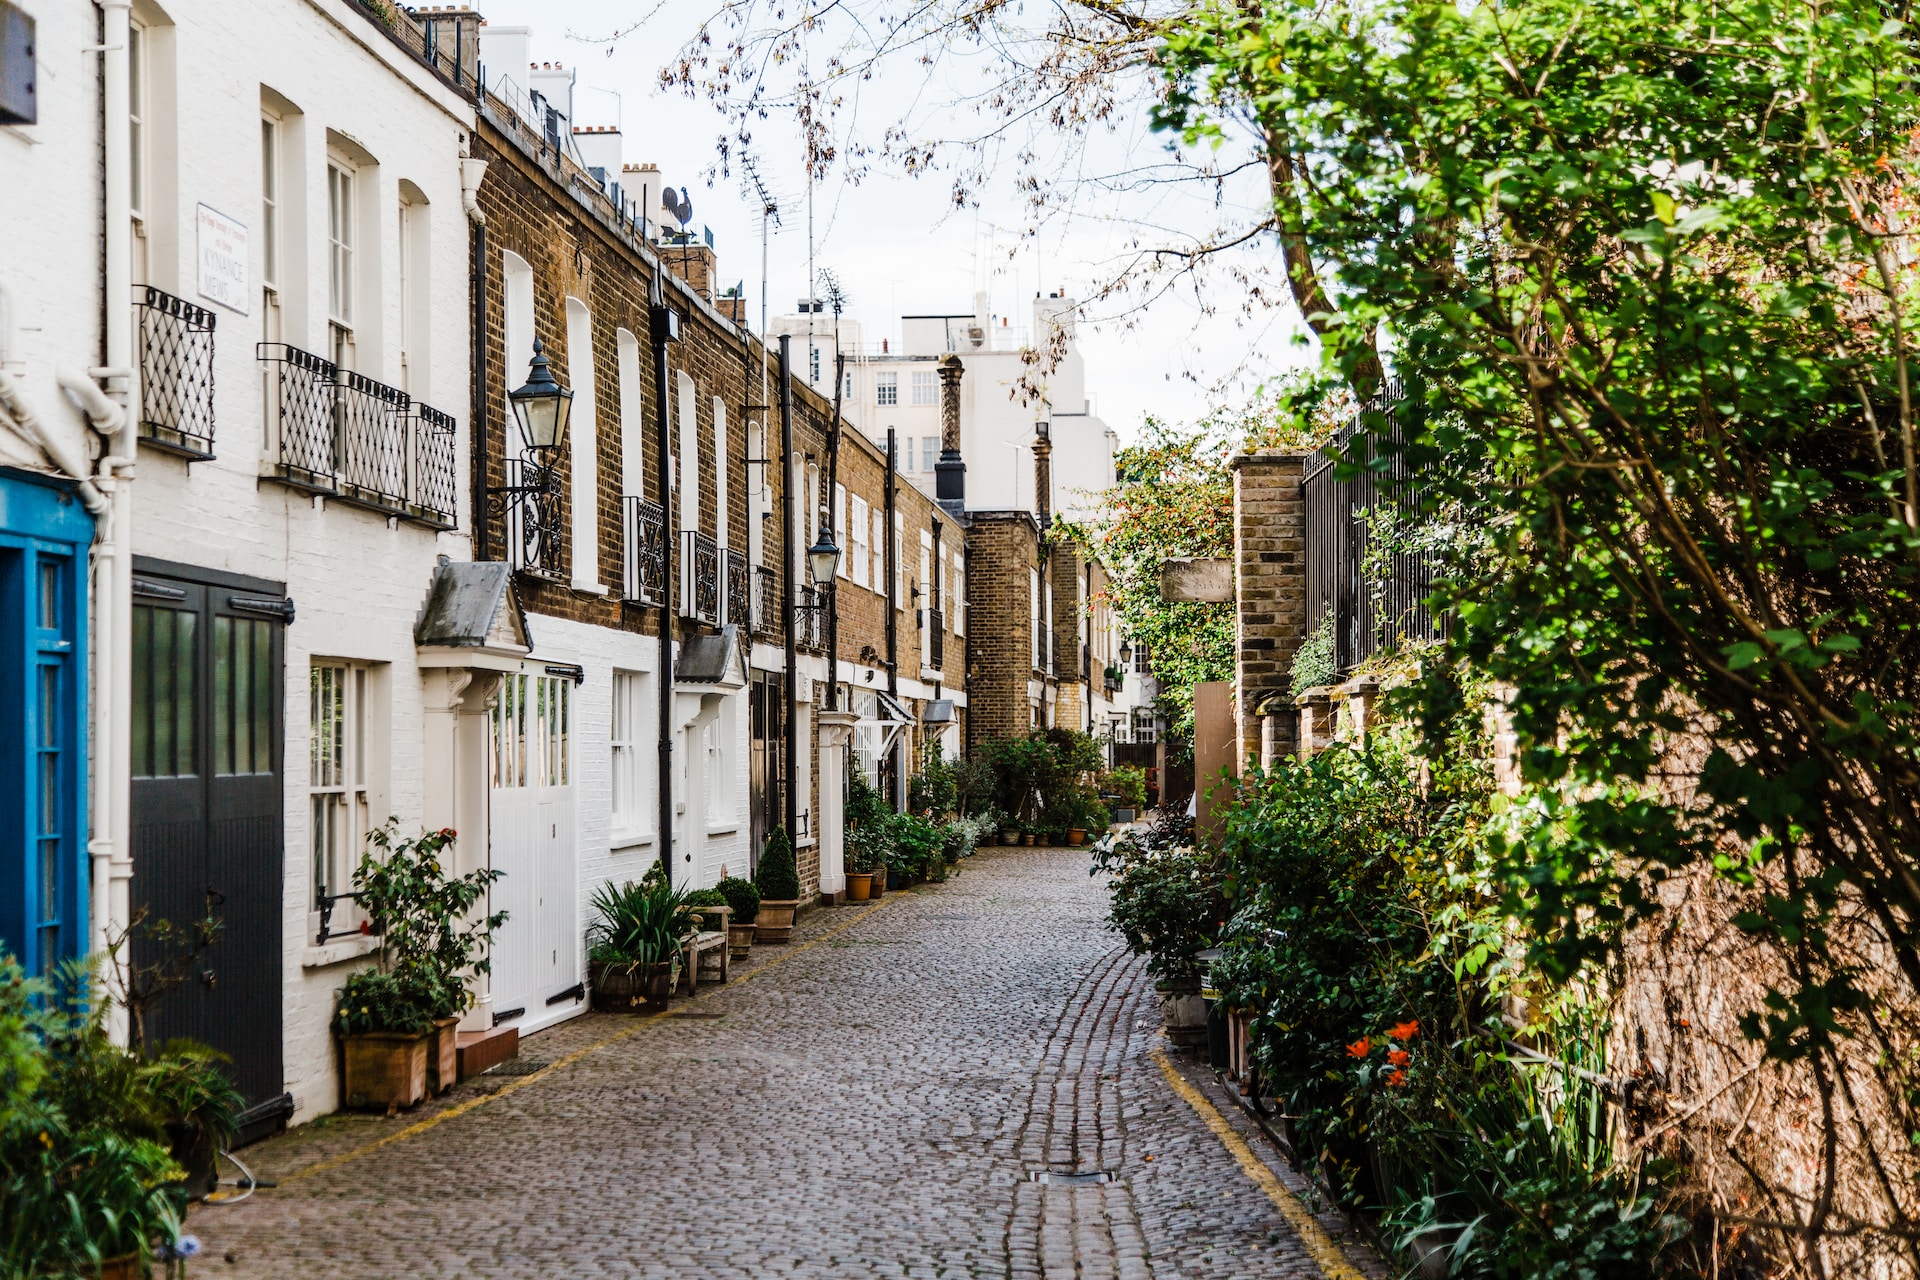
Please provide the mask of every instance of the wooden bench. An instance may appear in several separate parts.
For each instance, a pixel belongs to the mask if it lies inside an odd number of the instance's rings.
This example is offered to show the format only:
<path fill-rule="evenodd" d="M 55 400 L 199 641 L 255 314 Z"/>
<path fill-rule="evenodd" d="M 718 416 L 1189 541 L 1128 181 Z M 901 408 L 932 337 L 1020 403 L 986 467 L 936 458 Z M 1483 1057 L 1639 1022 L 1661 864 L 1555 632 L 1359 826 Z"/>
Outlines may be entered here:
<path fill-rule="evenodd" d="M 723 905 L 695 908 L 703 917 L 704 929 L 688 934 L 683 944 L 683 970 L 686 994 L 691 995 L 695 993 L 702 976 L 725 983 L 730 975 L 728 940 L 728 924 L 731 908 Z"/>

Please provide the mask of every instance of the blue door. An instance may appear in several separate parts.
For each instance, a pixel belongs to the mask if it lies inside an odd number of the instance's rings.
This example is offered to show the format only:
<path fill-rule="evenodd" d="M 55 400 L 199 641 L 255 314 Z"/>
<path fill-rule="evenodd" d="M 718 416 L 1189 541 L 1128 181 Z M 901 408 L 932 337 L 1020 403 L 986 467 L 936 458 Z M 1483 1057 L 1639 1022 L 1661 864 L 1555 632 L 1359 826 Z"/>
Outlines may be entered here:
<path fill-rule="evenodd" d="M 86 811 L 87 581 L 93 521 L 69 484 L 0 468 L 0 951 L 16 956 L 30 976 L 43 975 L 87 950 L 87 828 Z"/>

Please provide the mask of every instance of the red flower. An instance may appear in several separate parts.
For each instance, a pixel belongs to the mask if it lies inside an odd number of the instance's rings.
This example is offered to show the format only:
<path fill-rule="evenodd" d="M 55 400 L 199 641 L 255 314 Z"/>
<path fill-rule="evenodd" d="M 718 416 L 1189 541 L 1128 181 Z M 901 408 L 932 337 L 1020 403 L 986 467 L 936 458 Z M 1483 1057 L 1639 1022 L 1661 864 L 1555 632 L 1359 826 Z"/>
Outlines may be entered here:
<path fill-rule="evenodd" d="M 1404 1086 L 1406 1077 L 1404 1071 L 1398 1070 L 1393 1070 L 1386 1078 L 1388 1084 L 1395 1087 Z"/>
<path fill-rule="evenodd" d="M 1410 1060 L 1410 1053 L 1402 1049 L 1397 1048 L 1390 1051 L 1387 1055 L 1388 1062 L 1395 1067 L 1404 1067 Z"/>
<path fill-rule="evenodd" d="M 1371 1048 L 1370 1039 L 1364 1037 L 1344 1047 L 1348 1055 L 1357 1059 L 1363 1059 L 1367 1057 Z"/>
<path fill-rule="evenodd" d="M 1417 1020 L 1410 1020 L 1396 1025 L 1387 1033 L 1390 1038 L 1400 1041 L 1410 1040 L 1418 1034 L 1419 1026 Z"/>

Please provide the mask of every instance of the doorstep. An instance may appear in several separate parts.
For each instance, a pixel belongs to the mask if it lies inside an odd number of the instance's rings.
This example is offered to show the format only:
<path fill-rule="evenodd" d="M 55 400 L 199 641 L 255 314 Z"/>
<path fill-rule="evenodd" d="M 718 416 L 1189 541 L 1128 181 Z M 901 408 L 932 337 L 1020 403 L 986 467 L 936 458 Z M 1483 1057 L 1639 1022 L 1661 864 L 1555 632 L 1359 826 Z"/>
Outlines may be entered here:
<path fill-rule="evenodd" d="M 517 1057 L 519 1033 L 516 1027 L 507 1025 L 488 1030 L 456 1033 L 459 1079 L 464 1080 L 481 1073 L 500 1063 Z"/>

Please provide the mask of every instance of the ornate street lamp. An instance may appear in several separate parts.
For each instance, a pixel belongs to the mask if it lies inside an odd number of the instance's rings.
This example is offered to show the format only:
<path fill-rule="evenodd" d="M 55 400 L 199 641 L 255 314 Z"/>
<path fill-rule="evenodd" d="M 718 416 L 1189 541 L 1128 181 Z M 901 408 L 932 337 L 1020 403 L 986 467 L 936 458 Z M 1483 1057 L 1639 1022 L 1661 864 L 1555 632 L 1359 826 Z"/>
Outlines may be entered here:
<path fill-rule="evenodd" d="M 550 363 L 543 353 L 543 342 L 535 338 L 528 382 L 509 393 L 509 399 L 519 425 L 526 450 L 540 458 L 559 448 L 564 438 L 573 402 L 573 390 L 560 386 L 552 375 Z"/>
<path fill-rule="evenodd" d="M 1120 643 L 1119 652 L 1123 666 L 1131 662 L 1132 649 L 1130 641 L 1127 637 L 1123 637 Z"/>
<path fill-rule="evenodd" d="M 509 558 L 521 567 L 558 573 L 562 518 L 556 459 L 567 434 L 574 392 L 555 381 L 541 341 L 536 338 L 527 382 L 508 396 L 522 438 L 525 454 L 516 469 L 510 461 L 508 476 L 517 482 L 486 490 L 490 508 L 495 515 L 512 514 L 508 538 L 519 545 L 510 549 Z"/>
<path fill-rule="evenodd" d="M 810 576 L 815 586 L 822 589 L 828 588 L 833 584 L 840 558 L 840 550 L 832 540 L 830 532 L 823 528 L 818 539 L 807 551 Z"/>

